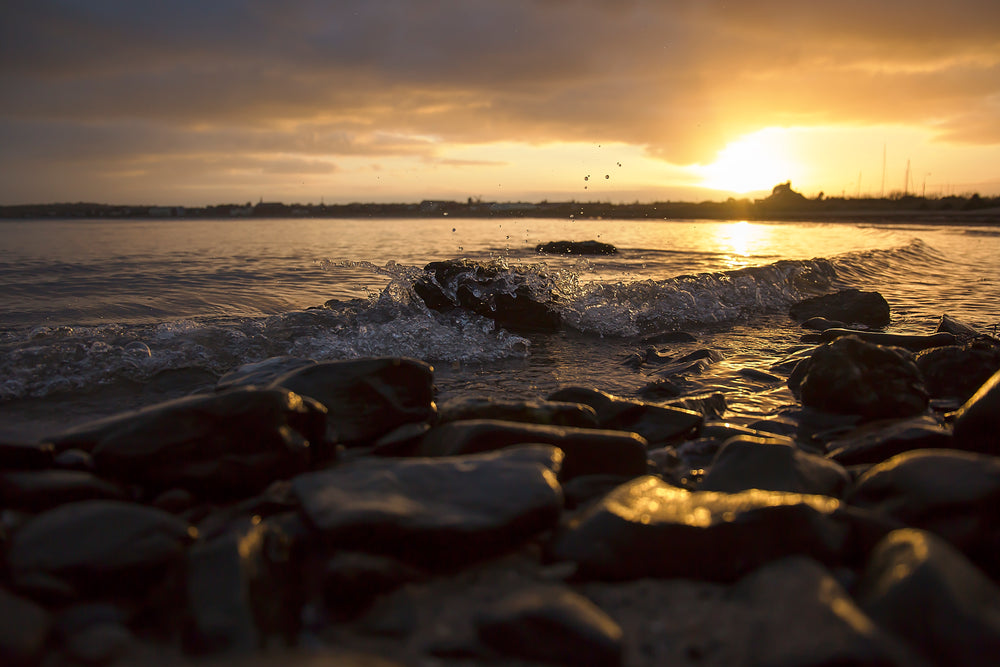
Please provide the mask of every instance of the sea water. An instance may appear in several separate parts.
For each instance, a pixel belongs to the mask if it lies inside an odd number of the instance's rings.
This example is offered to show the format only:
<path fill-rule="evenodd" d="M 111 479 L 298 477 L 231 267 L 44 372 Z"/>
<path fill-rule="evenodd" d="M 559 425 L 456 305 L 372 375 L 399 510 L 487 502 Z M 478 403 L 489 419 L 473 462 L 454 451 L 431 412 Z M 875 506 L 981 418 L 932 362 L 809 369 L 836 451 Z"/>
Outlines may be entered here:
<path fill-rule="evenodd" d="M 788 306 L 804 298 L 851 287 L 881 292 L 892 306 L 891 332 L 930 333 L 944 313 L 989 333 L 1000 323 L 1000 228 L 957 224 L 892 224 L 536 219 L 460 219 L 443 217 L 420 219 L 37 220 L 0 222 L 0 436 L 25 440 L 92 418 L 208 387 L 220 375 L 243 364 L 283 355 L 329 360 L 388 355 L 421 358 L 435 365 L 439 398 L 467 395 L 536 399 L 566 385 L 583 385 L 631 397 L 650 396 L 649 388 L 665 378 L 680 395 L 725 395 L 728 419 L 737 422 L 774 415 L 793 401 L 784 384 L 760 380 L 778 361 L 802 349 L 802 329 L 787 316 Z M 499 272 L 508 291 L 523 287 L 561 313 L 561 329 L 545 333 L 504 330 L 488 318 L 459 309 L 444 314 L 428 309 L 412 288 L 428 262 L 462 258 Z M 656 364 L 633 363 L 651 347 L 674 359 L 701 349 L 714 350 L 722 359 L 667 378 Z M 615 245 L 619 252 L 606 256 L 555 256 L 536 253 L 538 243 L 595 240 Z M 647 337 L 667 330 L 691 333 L 696 342 L 655 344 Z"/>

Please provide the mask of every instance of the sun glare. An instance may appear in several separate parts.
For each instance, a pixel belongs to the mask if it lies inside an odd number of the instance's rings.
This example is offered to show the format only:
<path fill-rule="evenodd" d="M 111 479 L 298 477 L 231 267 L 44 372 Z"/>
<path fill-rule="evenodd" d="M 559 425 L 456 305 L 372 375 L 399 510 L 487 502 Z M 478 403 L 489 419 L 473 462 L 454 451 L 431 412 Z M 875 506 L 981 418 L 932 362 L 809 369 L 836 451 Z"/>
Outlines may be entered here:
<path fill-rule="evenodd" d="M 716 161 L 711 164 L 697 168 L 702 178 L 701 185 L 708 188 L 741 194 L 761 190 L 770 190 L 775 184 L 791 180 L 798 180 L 802 169 L 789 154 L 783 132 L 776 128 L 768 128 L 745 136 L 729 144 L 719 152 Z"/>

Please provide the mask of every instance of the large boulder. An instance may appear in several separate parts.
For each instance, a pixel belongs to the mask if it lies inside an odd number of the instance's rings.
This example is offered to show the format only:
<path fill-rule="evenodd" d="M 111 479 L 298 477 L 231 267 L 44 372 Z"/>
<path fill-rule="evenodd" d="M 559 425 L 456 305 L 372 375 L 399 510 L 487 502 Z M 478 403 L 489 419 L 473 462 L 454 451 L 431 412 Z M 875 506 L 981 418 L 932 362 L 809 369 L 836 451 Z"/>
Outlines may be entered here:
<path fill-rule="evenodd" d="M 817 455 L 806 453 L 783 441 L 749 436 L 738 436 L 728 439 L 719 451 L 698 490 L 734 493 L 750 489 L 759 489 L 839 497 L 846 489 L 850 481 L 850 475 L 841 465 Z"/>
<path fill-rule="evenodd" d="M 253 494 L 277 479 L 291 476 L 306 469 L 323 445 L 326 425 L 326 410 L 313 400 L 281 388 L 264 389 L 244 388 L 221 393 L 187 397 L 92 422 L 54 436 L 50 439 L 58 450 L 73 448 L 91 452 L 98 472 L 102 475 L 160 490 L 182 487 L 210 497 Z"/>
<path fill-rule="evenodd" d="M 890 307 L 884 298 L 876 292 L 865 292 L 855 289 L 848 289 L 836 293 L 805 299 L 793 305 L 790 309 L 790 315 L 799 322 L 818 317 L 850 323 L 855 323 L 878 328 L 888 325 L 890 321 Z"/>
<path fill-rule="evenodd" d="M 1000 454 L 1000 371 L 996 371 L 954 415 L 954 441 L 957 448 L 993 454 Z"/>
<path fill-rule="evenodd" d="M 809 358 L 799 362 L 788 381 L 789 387 L 805 406 L 827 412 L 860 416 L 867 419 L 903 417 L 919 414 L 927 409 L 929 400 L 920 373 L 908 352 L 899 348 L 868 343 L 854 336 L 845 336 L 819 348 Z"/>

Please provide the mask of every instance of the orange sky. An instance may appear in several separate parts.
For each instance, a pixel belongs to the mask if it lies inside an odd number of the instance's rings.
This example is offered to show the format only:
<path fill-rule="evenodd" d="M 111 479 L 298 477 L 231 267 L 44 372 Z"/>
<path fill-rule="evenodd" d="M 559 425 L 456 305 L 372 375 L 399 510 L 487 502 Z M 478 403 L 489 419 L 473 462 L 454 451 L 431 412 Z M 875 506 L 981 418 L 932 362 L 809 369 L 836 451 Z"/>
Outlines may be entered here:
<path fill-rule="evenodd" d="M 788 1 L 496 0 L 178 1 L 156 4 L 129 0 L 35 0 L 0 4 L 0 204 L 60 201 L 185 204 L 279 200 L 287 202 L 412 201 L 426 199 L 636 201 L 717 199 L 759 193 L 786 179 L 806 195 L 875 195 L 904 191 L 933 195 L 1000 192 L 1000 2 L 981 1 Z"/>

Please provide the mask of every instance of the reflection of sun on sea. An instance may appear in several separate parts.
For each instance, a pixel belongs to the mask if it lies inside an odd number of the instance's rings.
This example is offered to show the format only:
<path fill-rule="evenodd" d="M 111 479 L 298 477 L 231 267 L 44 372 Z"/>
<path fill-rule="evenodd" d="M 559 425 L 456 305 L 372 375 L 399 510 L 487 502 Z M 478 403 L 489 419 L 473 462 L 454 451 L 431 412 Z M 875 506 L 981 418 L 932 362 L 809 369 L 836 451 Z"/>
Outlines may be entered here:
<path fill-rule="evenodd" d="M 716 234 L 716 242 L 719 252 L 731 255 L 727 260 L 728 267 L 734 269 L 749 266 L 754 263 L 753 256 L 759 253 L 755 252 L 764 240 L 766 229 L 763 225 L 752 224 L 746 221 L 721 224 Z"/>
<path fill-rule="evenodd" d="M 708 188 L 742 194 L 760 190 L 769 191 L 775 184 L 791 180 L 800 180 L 802 169 L 789 155 L 785 133 L 778 128 L 768 128 L 745 136 L 729 144 L 718 153 L 716 161 L 709 165 L 694 167 L 702 179 L 701 185 Z"/>

